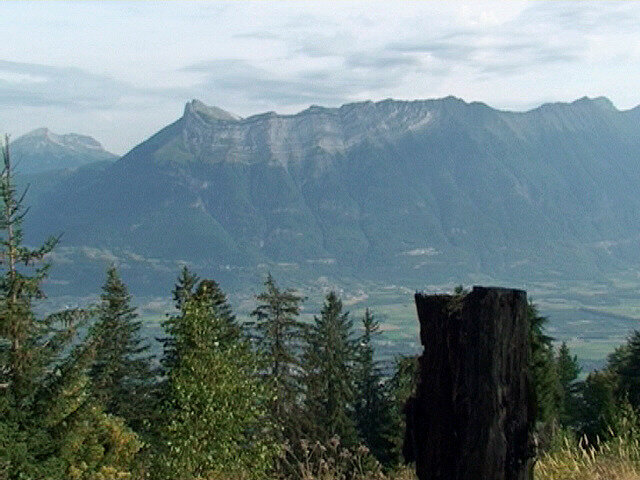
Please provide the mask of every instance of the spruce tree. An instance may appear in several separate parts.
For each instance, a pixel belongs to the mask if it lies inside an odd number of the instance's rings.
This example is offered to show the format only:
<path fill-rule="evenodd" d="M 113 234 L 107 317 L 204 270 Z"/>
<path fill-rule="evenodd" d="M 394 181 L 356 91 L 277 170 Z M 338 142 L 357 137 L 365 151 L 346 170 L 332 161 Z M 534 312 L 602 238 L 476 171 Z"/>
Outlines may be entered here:
<path fill-rule="evenodd" d="M 387 392 L 391 405 L 391 427 L 387 436 L 387 440 L 391 445 L 389 463 L 393 465 L 399 465 L 403 463 L 403 446 L 406 427 L 405 414 L 405 406 L 408 399 L 412 396 L 415 391 L 419 369 L 418 358 L 414 356 L 402 356 L 395 359 L 395 365 L 394 374 L 386 385 Z"/>
<path fill-rule="evenodd" d="M 231 331 L 235 330 L 238 335 L 241 331 L 241 328 L 237 324 L 235 316 L 229 303 L 226 295 L 221 289 L 219 285 L 215 280 L 206 279 L 201 281 L 200 281 L 193 295 L 207 300 L 216 316 L 228 325 Z"/>
<path fill-rule="evenodd" d="M 93 393 L 89 370 L 95 358 L 98 345 L 96 341 L 90 340 L 75 347 L 72 352 L 58 368 L 57 374 L 47 379 L 44 390 L 37 403 L 35 416 L 47 430 L 49 443 L 42 442 L 31 445 L 41 455 L 49 448 L 48 458 L 43 466 L 48 471 L 48 478 L 57 478 L 51 473 L 59 470 L 61 479 L 94 480 L 106 478 L 129 478 L 135 466 L 136 456 L 142 445 L 135 432 L 126 425 L 123 418 L 106 413 L 101 402 Z"/>
<path fill-rule="evenodd" d="M 33 302 L 44 297 L 41 285 L 50 266 L 44 261 L 59 240 L 52 237 L 39 248 L 31 249 L 23 245 L 21 225 L 26 211 L 23 207 L 24 194 L 19 198 L 14 187 L 8 143 L 6 138 L 1 152 L 4 166 L 0 180 L 0 195 L 2 199 L 0 257 L 4 271 L 0 280 L 0 431 L 7 436 L 0 441 L 0 467 L 9 479 L 38 478 L 56 479 L 69 478 L 95 478 L 101 472 L 127 475 L 131 459 L 139 447 L 135 434 L 125 427 L 117 429 L 118 420 L 103 413 L 100 405 L 93 403 L 87 370 L 95 352 L 94 344 L 81 344 L 75 335 L 78 322 L 88 317 L 88 311 L 71 310 L 55 313 L 41 319 L 34 314 Z M 91 445 L 90 450 L 68 455 L 70 445 Z M 115 439 L 110 435 L 117 432 L 120 438 Z"/>
<path fill-rule="evenodd" d="M 559 421 L 564 425 L 569 425 L 575 419 L 577 412 L 577 379 L 580 372 L 577 356 L 572 356 L 566 343 L 564 341 L 558 349 L 556 360 L 561 396 L 559 410 Z"/>
<path fill-rule="evenodd" d="M 626 397 L 619 397 L 617 393 L 617 375 L 608 368 L 601 371 L 594 371 L 589 374 L 584 382 L 579 385 L 579 405 L 576 426 L 581 435 L 586 435 L 590 441 L 595 443 L 598 438 L 602 439 L 607 437 L 613 424 L 621 403 Z"/>
<path fill-rule="evenodd" d="M 150 407 L 150 395 L 153 382 L 153 375 L 150 356 L 148 355 L 149 345 L 144 342 L 140 334 L 141 324 L 135 309 L 131 304 L 131 297 L 126 286 L 122 281 L 114 265 L 107 269 L 107 278 L 102 288 L 101 303 L 98 309 L 99 313 L 98 321 L 93 327 L 90 335 L 94 338 L 96 345 L 95 359 L 90 371 L 94 393 L 107 412 L 123 417 L 136 429 L 140 428 L 146 412 Z"/>
<path fill-rule="evenodd" d="M 609 364 L 614 367 L 618 377 L 618 390 L 621 397 L 626 396 L 633 407 L 640 410 L 640 331 L 636 330 L 628 339 L 624 348 L 617 351 L 617 355 L 610 358 Z"/>
<path fill-rule="evenodd" d="M 186 265 L 183 265 L 175 285 L 172 292 L 175 308 L 179 311 L 181 311 L 185 303 L 194 294 L 194 289 L 199 281 L 198 275 L 190 271 Z M 165 378 L 168 373 L 177 361 L 174 339 L 170 336 L 167 336 L 156 339 L 162 344 L 163 352 L 160 362 L 159 374 Z M 161 390 L 164 382 L 159 385 L 159 390 Z"/>
<path fill-rule="evenodd" d="M 388 436 L 392 427 L 391 412 L 391 406 L 385 393 L 379 362 L 375 361 L 373 341 L 374 337 L 380 335 L 380 324 L 375 319 L 371 311 L 367 308 L 362 319 L 363 330 L 356 349 L 355 372 L 355 399 L 354 406 L 357 429 L 360 437 L 378 460 L 388 466 L 392 460 L 392 446 Z"/>
<path fill-rule="evenodd" d="M 553 339 L 545 333 L 545 325 L 548 319 L 540 315 L 534 304 L 530 303 L 527 312 L 530 324 L 530 343 L 531 347 L 530 368 L 537 405 L 537 421 L 546 424 L 553 423 L 558 417 L 561 399 L 561 391 L 557 368 L 552 341 Z"/>
<path fill-rule="evenodd" d="M 45 297 L 40 285 L 49 271 L 49 264 L 42 259 L 55 248 L 59 238 L 50 237 L 40 248 L 32 249 L 23 245 L 22 221 L 26 212 L 23 203 L 26 190 L 19 198 L 14 183 L 7 136 L 2 147 L 3 161 L 3 168 L 0 180 L 0 195 L 2 199 L 2 210 L 0 218 L 0 229 L 4 234 L 0 244 L 0 260 L 5 270 L 0 280 L 0 339 L 0 385 L 5 392 L 9 392 L 17 402 L 28 402 L 43 373 L 50 356 L 57 354 L 53 350 L 60 338 L 56 335 L 56 344 L 44 344 L 41 339 L 58 334 L 51 322 L 38 320 L 31 309 L 33 301 Z"/>
<path fill-rule="evenodd" d="M 326 298 L 320 316 L 316 316 L 307 336 L 307 343 L 303 356 L 305 375 L 306 398 L 305 402 L 309 417 L 315 421 L 314 432 L 310 433 L 318 440 L 326 441 L 335 436 L 340 437 L 343 445 L 350 447 L 357 443 L 357 434 L 353 411 L 354 399 L 354 376 L 355 342 L 353 336 L 353 325 L 347 313 L 342 313 L 342 303 L 335 292 L 330 292 Z"/>
<path fill-rule="evenodd" d="M 156 439 L 158 452 L 152 474 L 157 478 L 179 478 L 185 480 L 200 478 L 264 478 L 272 463 L 275 447 L 271 440 L 271 427 L 266 420 L 267 403 L 271 395 L 259 375 L 261 366 L 248 341 L 228 318 L 222 317 L 211 288 L 212 282 L 203 279 L 197 287 L 195 292 L 182 303 L 181 312 L 165 321 L 165 328 L 173 343 L 176 358 L 169 371 Z"/>
<path fill-rule="evenodd" d="M 59 239 L 50 237 L 39 249 L 29 249 L 22 244 L 22 221 L 26 212 L 23 201 L 26 191 L 19 198 L 14 183 L 8 137 L 5 138 L 1 148 L 3 167 L 0 179 L 0 196 L 2 200 L 2 210 L 0 214 L 0 228 L 2 235 L 0 242 L 0 260 L 3 270 L 0 283 L 0 425 L 3 434 L 0 462 L 8 478 L 36 476 L 46 472 L 54 445 L 48 431 L 35 416 L 35 406 L 38 393 L 42 392 L 41 385 L 46 376 L 46 369 L 65 346 L 73 333 L 73 328 L 60 328 L 54 317 L 43 320 L 37 318 L 32 309 L 34 301 L 44 296 L 41 286 L 49 267 L 43 260 L 46 254 L 52 251 Z M 38 449 L 45 451 L 44 455 L 39 454 Z"/>
<path fill-rule="evenodd" d="M 178 311 L 182 311 L 184 305 L 187 301 L 195 296 L 202 297 L 206 296 L 209 304 L 218 317 L 222 320 L 230 327 L 229 332 L 233 331 L 235 335 L 239 335 L 241 331 L 240 327 L 236 324 L 235 316 L 225 294 L 220 288 L 217 282 L 213 280 L 207 279 L 201 281 L 198 275 L 190 271 L 187 266 L 183 266 L 173 290 L 172 291 L 175 306 Z M 161 361 L 161 374 L 165 375 L 172 367 L 177 360 L 177 354 L 174 343 L 174 339 L 171 336 L 158 339 L 163 344 L 163 355 Z"/>
<path fill-rule="evenodd" d="M 292 427 L 290 420 L 294 422 L 298 421 L 292 413 L 297 407 L 296 402 L 301 390 L 300 381 L 300 362 L 299 358 L 305 325 L 298 320 L 302 298 L 292 290 L 280 290 L 270 273 L 264 283 L 264 291 L 256 297 L 259 303 L 251 315 L 256 319 L 255 326 L 258 348 L 268 363 L 267 377 L 274 387 L 276 395 L 271 407 L 274 419 L 281 425 Z"/>
<path fill-rule="evenodd" d="M 177 281 L 172 292 L 176 308 L 180 310 L 185 301 L 192 295 L 193 291 L 199 280 L 199 277 L 194 273 L 190 271 L 186 265 L 183 265 Z"/>

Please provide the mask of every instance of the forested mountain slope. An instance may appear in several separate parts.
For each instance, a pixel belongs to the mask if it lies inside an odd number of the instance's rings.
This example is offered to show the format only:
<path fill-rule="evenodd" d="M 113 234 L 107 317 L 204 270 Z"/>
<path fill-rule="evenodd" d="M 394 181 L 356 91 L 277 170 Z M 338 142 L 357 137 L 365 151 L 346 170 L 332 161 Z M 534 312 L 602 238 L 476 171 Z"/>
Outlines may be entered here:
<path fill-rule="evenodd" d="M 335 108 L 312 107 L 295 115 L 280 115 L 270 112 L 243 119 L 195 100 L 187 104 L 183 116 L 105 168 L 81 172 L 62 179 L 58 186 L 39 198 L 28 218 L 28 230 L 37 239 L 50 232 L 64 232 L 63 245 L 71 250 L 90 247 L 130 263 L 151 289 L 153 274 L 174 275 L 178 261 L 189 261 L 210 272 L 237 272 L 255 278 L 256 265 L 288 267 L 298 277 L 345 276 L 376 280 L 455 279 L 469 273 L 484 273 L 496 278 L 583 277 L 640 263 L 640 108 L 620 112 L 606 98 L 583 98 L 571 103 L 546 104 L 529 112 L 507 112 L 451 97 L 436 100 L 363 102 Z"/>

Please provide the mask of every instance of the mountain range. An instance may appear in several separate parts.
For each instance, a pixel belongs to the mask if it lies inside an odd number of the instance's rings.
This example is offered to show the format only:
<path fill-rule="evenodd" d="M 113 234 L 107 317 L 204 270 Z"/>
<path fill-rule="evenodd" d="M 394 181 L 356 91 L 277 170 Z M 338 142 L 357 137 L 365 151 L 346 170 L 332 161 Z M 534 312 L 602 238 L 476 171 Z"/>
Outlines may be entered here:
<path fill-rule="evenodd" d="M 585 278 L 640 265 L 640 108 L 620 111 L 606 98 L 583 98 L 570 103 L 546 104 L 526 112 L 501 111 L 482 104 L 449 97 L 435 100 L 362 102 L 331 108 L 313 106 L 293 116 L 270 112 L 243 118 L 195 100 L 186 104 L 183 116 L 116 160 L 91 138 L 74 135 L 57 136 L 41 129 L 13 142 L 13 153 L 25 171 L 28 157 L 43 154 L 37 165 L 47 187 L 37 190 L 27 222 L 28 240 L 35 243 L 51 233 L 64 232 L 55 270 L 60 290 L 88 288 L 109 261 L 121 264 L 143 291 L 165 293 L 181 262 L 238 287 L 257 280 L 268 269 L 310 282 L 319 277 L 402 283 L 417 287 L 435 281 L 465 282 L 470 278 L 513 279 Z M 59 156 L 56 145 L 84 155 Z M 41 172 L 53 164 L 61 169 Z"/>
<path fill-rule="evenodd" d="M 32 174 L 56 170 L 73 169 L 95 162 L 117 160 L 117 156 L 105 150 L 101 144 L 92 137 L 73 133 L 61 135 L 52 132 L 46 128 L 39 128 L 22 136 L 11 142 L 11 152 L 14 158 L 18 160 L 15 164 L 15 168 L 22 174 Z"/>

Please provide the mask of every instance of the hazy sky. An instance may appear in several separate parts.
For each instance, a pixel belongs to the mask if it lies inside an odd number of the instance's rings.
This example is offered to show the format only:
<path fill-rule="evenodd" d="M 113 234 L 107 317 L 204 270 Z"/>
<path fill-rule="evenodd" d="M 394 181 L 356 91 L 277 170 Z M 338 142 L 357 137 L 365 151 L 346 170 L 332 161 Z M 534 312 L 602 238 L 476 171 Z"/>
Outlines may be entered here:
<path fill-rule="evenodd" d="M 332 106 L 359 100 L 435 98 L 451 95 L 505 109 L 524 110 L 549 101 L 569 101 L 584 96 L 608 96 L 620 110 L 640 105 L 640 2 L 378 2 L 316 2 L 114 2 L 1 2 L 0 9 L 0 130 L 16 136 L 43 125 L 58 133 L 89 133 L 115 153 L 123 153 L 181 115 L 185 102 L 193 97 L 243 116 L 270 110 L 291 114 L 314 104 Z"/>

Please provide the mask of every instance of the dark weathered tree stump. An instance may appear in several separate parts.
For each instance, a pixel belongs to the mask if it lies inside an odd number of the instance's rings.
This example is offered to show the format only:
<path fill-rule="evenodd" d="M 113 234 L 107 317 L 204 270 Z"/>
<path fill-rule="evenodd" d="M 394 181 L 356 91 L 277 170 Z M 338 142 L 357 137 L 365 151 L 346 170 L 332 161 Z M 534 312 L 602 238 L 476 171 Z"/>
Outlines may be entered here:
<path fill-rule="evenodd" d="M 525 291 L 497 288 L 476 287 L 465 296 L 415 294 L 415 298 L 420 325 L 420 336 L 424 351 L 419 360 L 420 375 L 415 396 L 410 399 L 406 406 L 407 428 L 405 443 L 405 456 L 408 461 L 415 461 L 418 478 L 422 480 L 528 480 L 532 479 L 533 453 L 531 433 L 535 406 L 528 370 L 529 346 L 529 327 L 526 311 L 527 301 Z"/>

